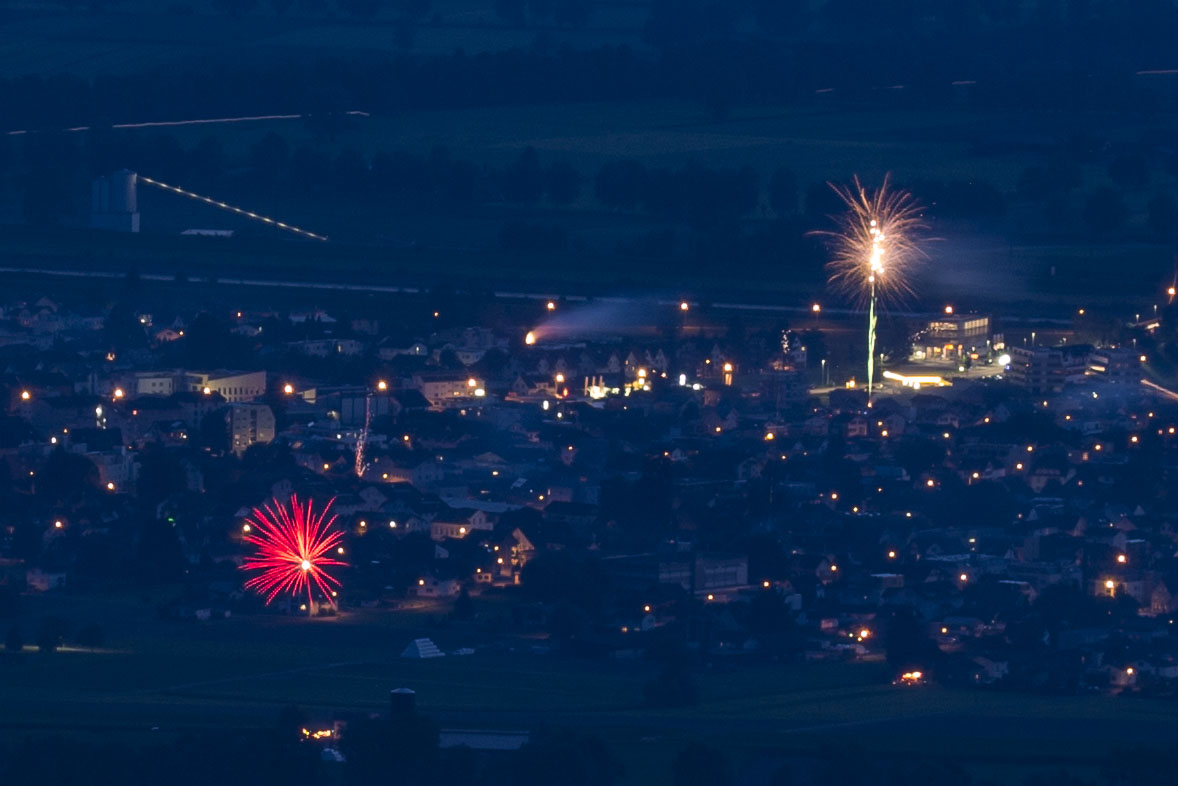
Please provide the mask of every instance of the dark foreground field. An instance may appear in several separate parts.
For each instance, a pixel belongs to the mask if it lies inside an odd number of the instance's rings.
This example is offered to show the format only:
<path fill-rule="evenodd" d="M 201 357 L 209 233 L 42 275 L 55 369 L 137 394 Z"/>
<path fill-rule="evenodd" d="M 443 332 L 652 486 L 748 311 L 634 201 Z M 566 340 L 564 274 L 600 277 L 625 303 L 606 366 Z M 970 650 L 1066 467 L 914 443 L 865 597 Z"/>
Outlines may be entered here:
<path fill-rule="evenodd" d="M 31 734 L 68 733 L 135 744 L 195 730 L 245 731 L 268 726 L 284 706 L 296 704 L 319 716 L 384 711 L 388 689 L 406 687 L 416 690 L 420 708 L 448 728 L 533 729 L 541 725 L 574 727 L 603 736 L 627 764 L 629 784 L 663 783 L 674 755 L 690 739 L 705 739 L 727 750 L 740 768 L 787 760 L 808 767 L 840 766 L 845 757 L 949 760 L 999 783 L 1020 783 L 1027 772 L 1066 766 L 1081 774 L 1093 773 L 1118 749 L 1141 746 L 1165 747 L 1178 738 L 1178 708 L 1168 702 L 1129 698 L 1036 696 L 940 688 L 904 689 L 891 686 L 881 663 L 772 664 L 719 660 L 699 674 L 700 704 L 688 709 L 660 710 L 643 707 L 642 685 L 653 673 L 645 662 L 589 661 L 532 652 L 538 641 L 492 633 L 493 621 L 507 610 L 494 600 L 477 600 L 478 622 L 465 627 L 444 623 L 448 606 L 430 605 L 396 611 L 359 611 L 324 620 L 250 615 L 204 624 L 158 621 L 154 599 L 143 597 L 93 599 L 57 596 L 28 599 L 24 617 L 29 624 L 52 613 L 78 625 L 98 622 L 108 634 L 103 649 L 67 649 L 47 656 L 31 650 L 0 659 L 0 706 L 5 707 L 2 734 L 13 742 Z M 475 655 L 422 661 L 399 659 L 400 650 L 417 636 L 430 636 L 444 648 L 476 647 Z"/>

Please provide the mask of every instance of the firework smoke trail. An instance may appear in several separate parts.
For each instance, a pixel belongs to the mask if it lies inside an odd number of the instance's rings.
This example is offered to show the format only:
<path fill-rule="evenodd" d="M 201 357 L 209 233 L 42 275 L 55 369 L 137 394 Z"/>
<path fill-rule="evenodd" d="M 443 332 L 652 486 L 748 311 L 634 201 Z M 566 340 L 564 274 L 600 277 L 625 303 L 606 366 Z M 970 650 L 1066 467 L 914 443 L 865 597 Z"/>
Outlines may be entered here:
<path fill-rule="evenodd" d="M 341 583 L 324 569 L 335 566 L 347 566 L 344 562 L 325 555 L 338 547 L 344 532 L 333 529 L 336 518 L 334 514 L 327 518 L 334 498 L 316 515 L 313 510 L 313 500 L 302 505 L 293 494 L 287 507 L 276 500 L 253 511 L 247 522 L 248 532 L 243 539 L 257 549 L 255 555 L 246 557 L 240 569 L 262 572 L 245 582 L 245 587 L 265 596 L 267 606 L 279 595 L 288 593 L 293 596 L 306 593 L 309 610 L 313 603 L 313 589 L 318 589 L 332 606 L 336 604 L 332 593 Z"/>
<path fill-rule="evenodd" d="M 886 176 L 880 188 L 870 193 L 855 175 L 851 188 L 829 184 L 848 209 L 842 216 L 835 218 L 840 228 L 834 231 L 820 231 L 813 234 L 833 239 L 835 256 L 827 266 L 830 285 L 848 295 L 859 304 L 868 306 L 868 345 L 867 378 L 868 396 L 872 393 L 878 300 L 893 301 L 912 294 L 907 274 L 923 254 L 916 242 L 916 236 L 926 227 L 921 218 L 921 208 L 908 191 L 890 189 L 890 176 Z"/>

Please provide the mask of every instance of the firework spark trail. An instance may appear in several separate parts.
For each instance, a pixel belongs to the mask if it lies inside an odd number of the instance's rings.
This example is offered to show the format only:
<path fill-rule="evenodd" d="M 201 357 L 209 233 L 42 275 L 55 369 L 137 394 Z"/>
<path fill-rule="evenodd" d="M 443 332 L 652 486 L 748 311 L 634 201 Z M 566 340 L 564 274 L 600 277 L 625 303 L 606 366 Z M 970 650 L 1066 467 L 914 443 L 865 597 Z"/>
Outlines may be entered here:
<path fill-rule="evenodd" d="M 827 265 L 830 285 L 848 295 L 860 305 L 866 305 L 869 311 L 868 326 L 867 390 L 870 397 L 873 387 L 877 301 L 892 302 L 912 293 L 907 274 L 923 253 L 916 242 L 916 236 L 926 227 L 921 218 L 922 209 L 908 191 L 890 189 L 890 176 L 886 176 L 879 189 L 869 192 L 855 176 L 851 187 L 831 186 L 848 210 L 836 219 L 839 228 L 834 231 L 819 231 L 811 234 L 832 238 L 836 256 Z"/>
<path fill-rule="evenodd" d="M 359 437 L 356 448 L 354 469 L 357 476 L 362 478 L 366 469 L 365 458 L 366 445 L 369 435 L 371 422 L 372 402 L 372 394 L 370 393 L 366 396 L 365 407 L 365 418 L 363 428 Z"/>
<path fill-rule="evenodd" d="M 309 609 L 313 603 L 313 590 L 318 589 L 332 606 L 336 604 L 332 593 L 341 583 L 324 569 L 333 566 L 347 566 L 344 562 L 326 555 L 332 548 L 338 548 L 343 532 L 332 529 L 337 517 L 333 514 L 327 519 L 334 498 L 316 515 L 313 510 L 313 501 L 302 505 L 293 494 L 288 507 L 276 501 L 255 509 L 247 524 L 249 530 L 243 539 L 257 548 L 256 554 L 245 558 L 241 569 L 262 572 L 245 582 L 245 587 L 264 596 L 267 606 L 280 595 L 288 593 L 293 596 L 306 593 Z"/>

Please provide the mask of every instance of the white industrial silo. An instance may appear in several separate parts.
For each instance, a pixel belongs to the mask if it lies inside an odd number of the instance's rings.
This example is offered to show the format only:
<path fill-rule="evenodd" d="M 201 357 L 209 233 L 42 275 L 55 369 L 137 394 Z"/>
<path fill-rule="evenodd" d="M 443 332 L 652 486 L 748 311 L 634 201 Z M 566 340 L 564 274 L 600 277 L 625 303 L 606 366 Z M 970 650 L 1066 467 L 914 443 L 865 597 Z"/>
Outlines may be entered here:
<path fill-rule="evenodd" d="M 104 230 L 137 233 L 139 229 L 139 221 L 140 217 L 137 206 L 137 173 L 125 169 L 95 179 L 92 183 L 91 228 Z"/>

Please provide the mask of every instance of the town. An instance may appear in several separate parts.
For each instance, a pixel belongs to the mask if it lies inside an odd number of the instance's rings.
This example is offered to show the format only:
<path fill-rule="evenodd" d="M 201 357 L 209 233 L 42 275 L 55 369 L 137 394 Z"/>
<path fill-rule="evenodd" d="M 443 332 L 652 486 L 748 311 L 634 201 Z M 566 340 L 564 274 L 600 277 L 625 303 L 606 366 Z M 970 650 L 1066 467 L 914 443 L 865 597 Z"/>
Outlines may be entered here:
<path fill-rule="evenodd" d="M 623 337 L 591 323 L 601 304 L 550 300 L 513 306 L 496 329 L 427 313 L 413 326 L 335 311 L 86 312 L 43 298 L 4 305 L 5 463 L 4 588 L 45 593 L 119 586 L 129 581 L 182 581 L 185 589 L 159 613 L 211 623 L 230 614 L 329 615 L 429 601 L 469 613 L 472 596 L 511 598 L 514 632 L 543 632 L 552 651 L 618 659 L 642 655 L 667 630 L 702 657 L 785 660 L 885 659 L 898 681 L 1001 687 L 1008 690 L 1172 695 L 1178 684 L 1178 568 L 1168 492 L 1178 419 L 1178 395 L 1145 380 L 1145 349 L 1167 317 L 1123 325 L 1122 347 L 1084 344 L 1082 322 L 1054 332 L 1058 346 L 1006 346 L 987 316 L 942 314 L 917 327 L 909 356 L 871 397 L 852 380 L 824 386 L 830 371 L 803 343 L 820 344 L 822 330 L 755 326 L 738 335 L 692 328 L 693 305 L 664 306 L 680 321 L 659 333 Z M 286 598 L 268 609 L 240 587 L 250 511 L 294 492 L 332 506 L 347 564 L 337 605 Z M 96 632 L 28 629 L 18 620 L 8 623 L 8 648 L 56 646 Z"/>

